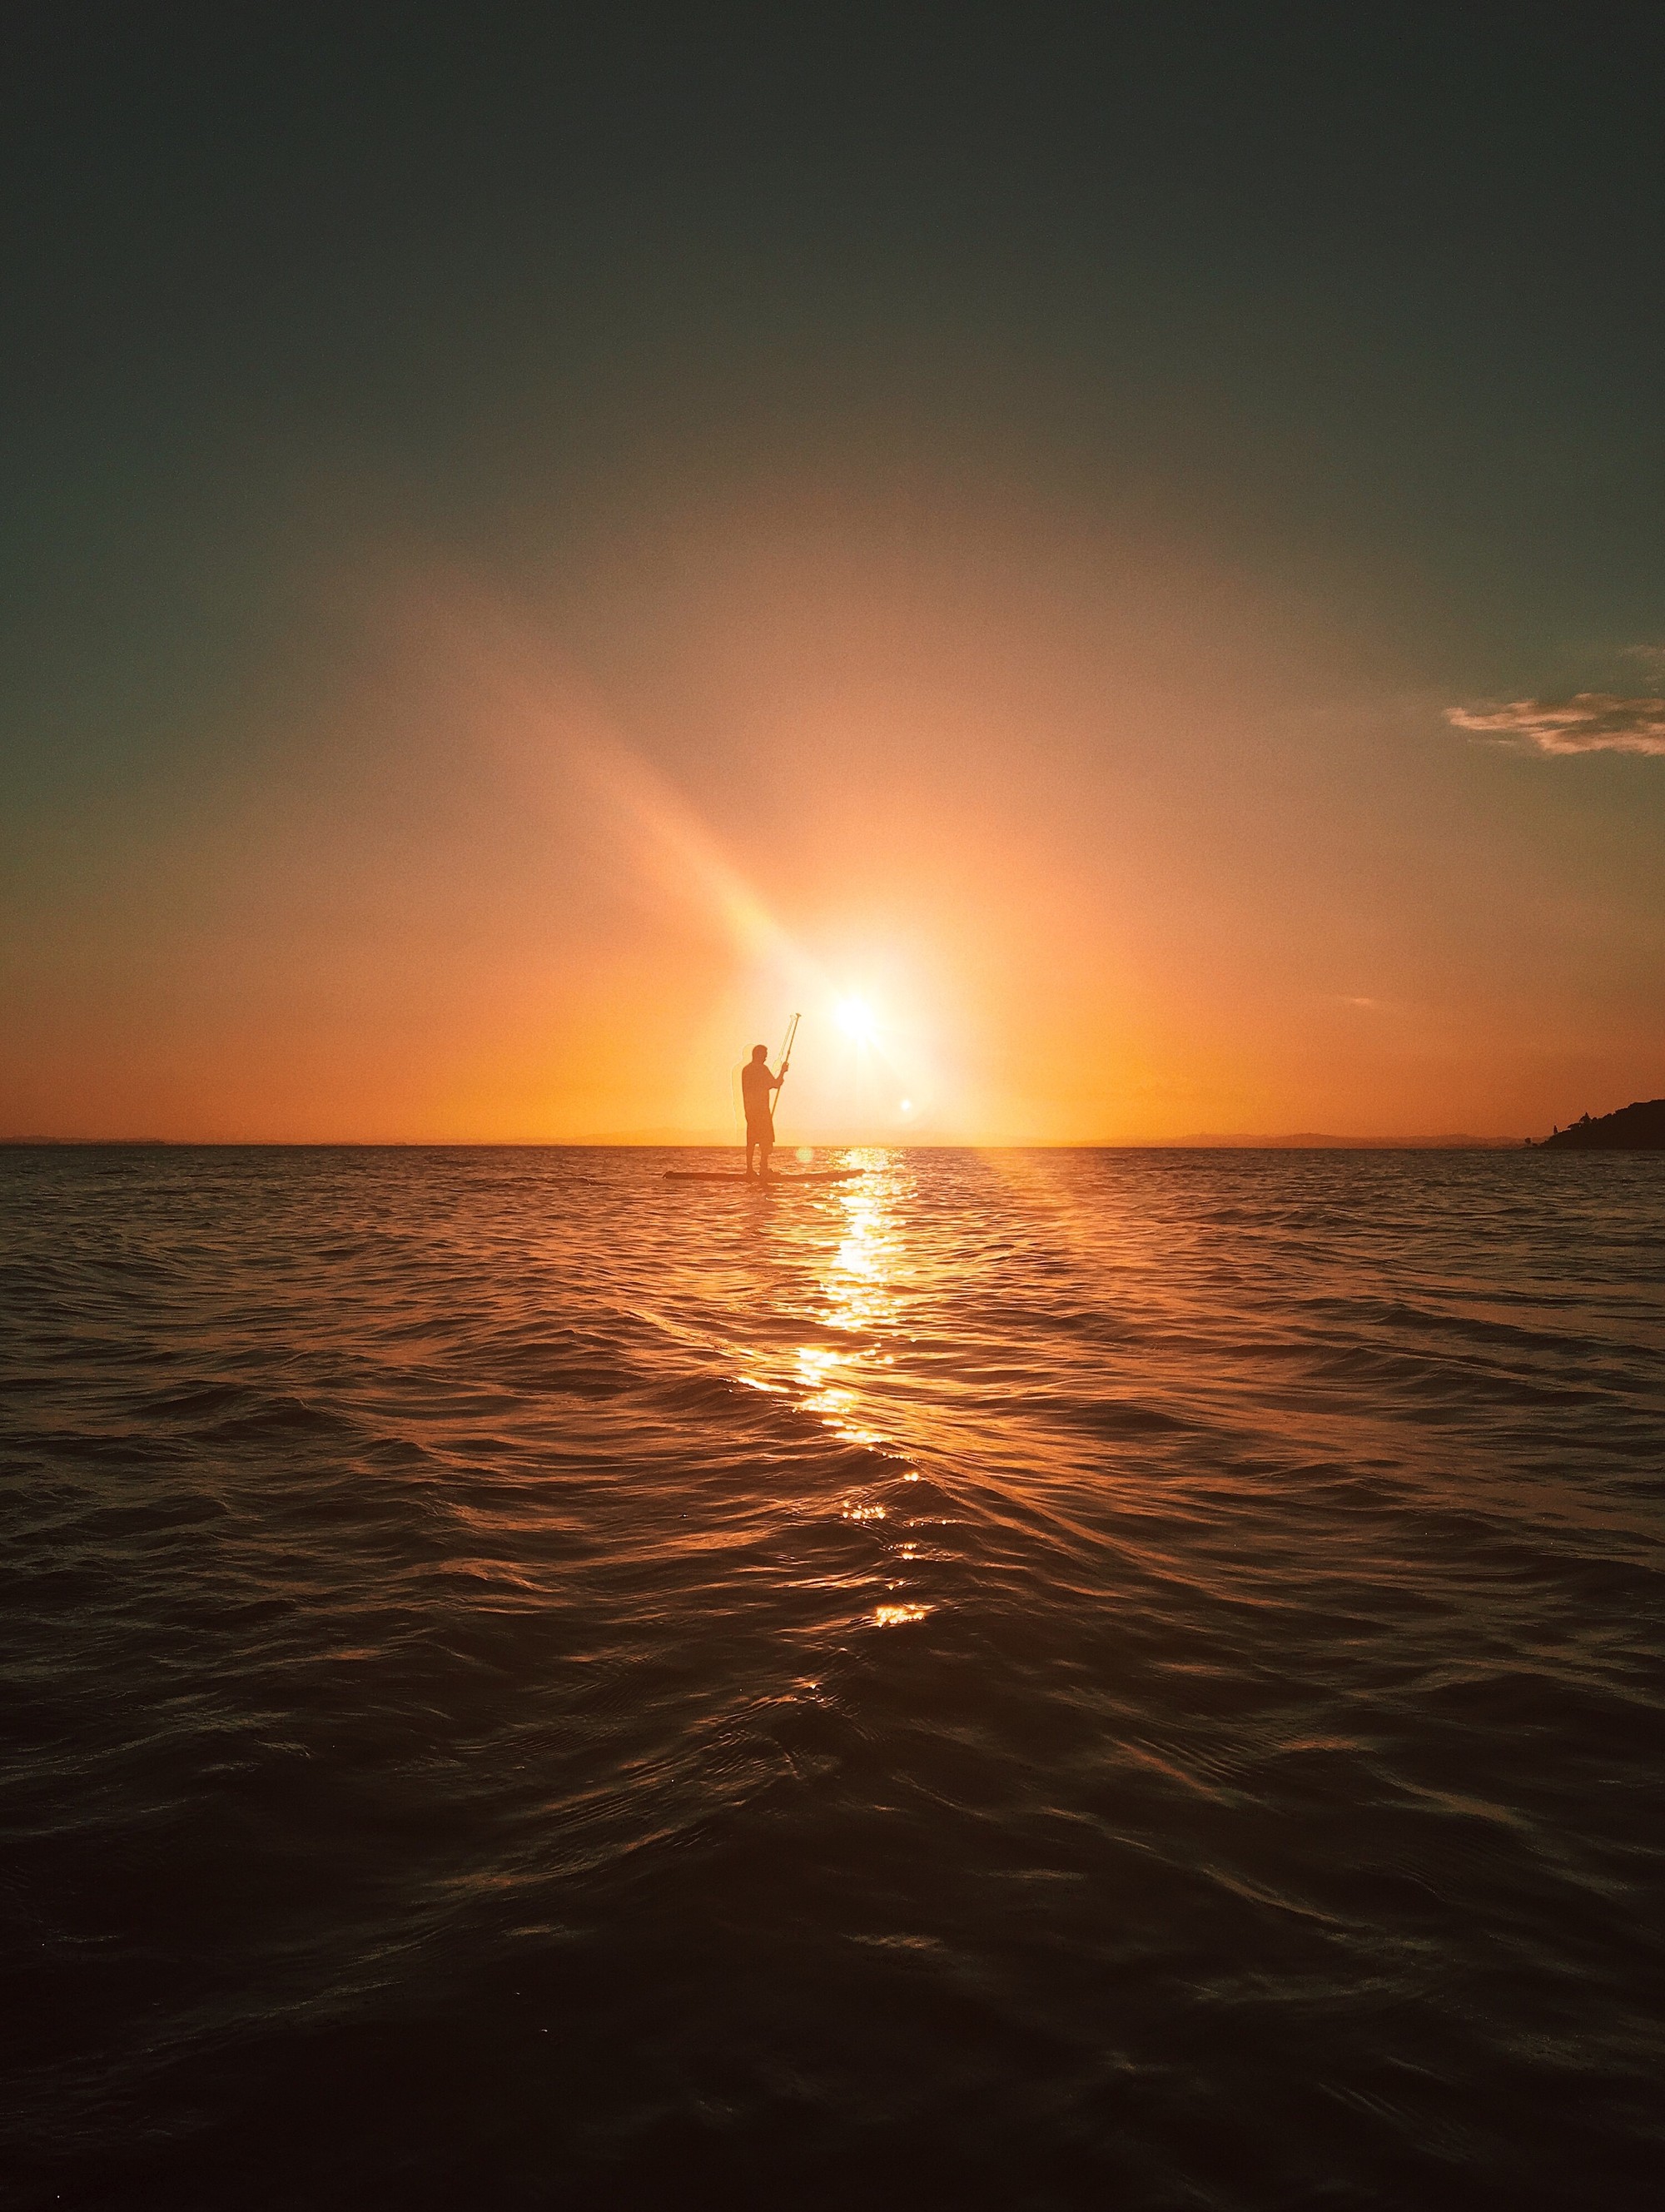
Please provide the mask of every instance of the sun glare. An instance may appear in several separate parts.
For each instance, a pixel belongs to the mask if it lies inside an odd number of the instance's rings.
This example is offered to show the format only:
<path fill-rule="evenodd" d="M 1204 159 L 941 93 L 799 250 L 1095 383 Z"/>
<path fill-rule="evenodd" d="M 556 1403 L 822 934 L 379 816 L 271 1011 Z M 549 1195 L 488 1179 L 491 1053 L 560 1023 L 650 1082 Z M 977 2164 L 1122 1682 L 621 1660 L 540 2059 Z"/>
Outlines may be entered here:
<path fill-rule="evenodd" d="M 877 1030 L 871 1009 L 864 1000 L 852 996 L 842 1001 L 836 1011 L 836 1018 L 840 1026 L 855 1042 L 870 1045 L 876 1041 Z"/>

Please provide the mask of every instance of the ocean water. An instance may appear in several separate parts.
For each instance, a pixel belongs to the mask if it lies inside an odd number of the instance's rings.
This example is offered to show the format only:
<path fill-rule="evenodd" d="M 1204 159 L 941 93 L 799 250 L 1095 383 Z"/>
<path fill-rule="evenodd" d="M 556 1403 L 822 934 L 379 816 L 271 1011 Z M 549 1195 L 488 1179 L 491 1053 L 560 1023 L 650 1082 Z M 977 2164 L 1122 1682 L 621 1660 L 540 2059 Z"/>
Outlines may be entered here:
<path fill-rule="evenodd" d="M 1665 2062 L 1665 1161 L 1544 1153 L 859 1152 L 853 1182 L 775 1194 L 665 1184 L 665 1154 L 622 1151 L 44 1149 L 0 1152 L 0 1492 L 5 2186 L 21 2206 L 395 2206 L 1627 2207 L 1658 2200 Z"/>

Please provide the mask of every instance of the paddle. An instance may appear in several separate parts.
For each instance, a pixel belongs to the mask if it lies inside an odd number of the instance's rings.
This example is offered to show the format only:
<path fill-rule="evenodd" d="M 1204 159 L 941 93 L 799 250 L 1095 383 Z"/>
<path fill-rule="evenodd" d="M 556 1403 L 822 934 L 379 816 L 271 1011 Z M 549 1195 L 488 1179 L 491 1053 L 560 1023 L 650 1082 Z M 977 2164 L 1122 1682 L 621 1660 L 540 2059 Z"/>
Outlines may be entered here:
<path fill-rule="evenodd" d="M 799 1014 L 795 1013 L 792 1016 L 782 1049 L 780 1074 L 777 1083 L 775 1104 L 778 1107 L 780 1088 L 783 1085 L 789 1068 L 791 1051 L 800 1018 Z"/>

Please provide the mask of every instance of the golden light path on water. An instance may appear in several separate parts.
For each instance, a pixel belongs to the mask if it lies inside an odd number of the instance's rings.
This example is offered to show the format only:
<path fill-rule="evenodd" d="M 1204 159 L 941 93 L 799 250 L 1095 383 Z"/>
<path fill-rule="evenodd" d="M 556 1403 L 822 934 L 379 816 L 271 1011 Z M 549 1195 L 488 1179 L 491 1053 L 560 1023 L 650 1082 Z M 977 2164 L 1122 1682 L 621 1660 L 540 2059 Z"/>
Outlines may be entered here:
<path fill-rule="evenodd" d="M 884 1370 L 895 1368 L 901 1286 L 916 1270 L 910 1261 L 899 1200 L 908 1171 L 899 1155 L 876 1149 L 851 1151 L 842 1157 L 863 1171 L 859 1181 L 830 1191 L 817 1204 L 821 1217 L 810 1242 L 816 1255 L 810 1309 L 802 1317 L 813 1322 L 817 1340 L 797 1343 L 789 1352 L 751 1346 L 744 1356 L 741 1378 L 759 1390 L 786 1396 L 843 1443 L 885 1454 L 901 1454 L 901 1439 L 881 1420 Z M 897 1579 L 870 1615 L 875 1626 L 891 1627 L 921 1621 L 934 1608 L 896 1595 L 904 1585 Z M 850 1523 L 884 1522 L 890 1510 L 884 1502 L 854 1490 L 840 1502 L 839 1516 Z M 920 1548 L 906 1538 L 891 1548 L 896 1564 L 905 1567 Z M 899 1480 L 917 1483 L 918 1473 L 908 1465 Z"/>

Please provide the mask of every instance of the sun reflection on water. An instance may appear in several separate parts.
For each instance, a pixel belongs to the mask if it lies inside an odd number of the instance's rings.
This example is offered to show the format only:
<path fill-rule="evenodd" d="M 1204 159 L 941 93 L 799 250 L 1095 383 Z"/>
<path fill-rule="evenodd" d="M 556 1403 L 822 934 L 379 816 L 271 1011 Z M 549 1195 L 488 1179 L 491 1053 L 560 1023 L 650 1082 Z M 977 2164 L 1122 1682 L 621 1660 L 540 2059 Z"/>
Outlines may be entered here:
<path fill-rule="evenodd" d="M 748 1346 L 745 1380 L 793 1401 L 833 1438 L 872 1455 L 869 1474 L 812 1510 L 829 1510 L 854 1538 L 866 1537 L 877 1547 L 861 1567 L 852 1562 L 851 1595 L 865 1585 L 866 1602 L 857 1618 L 870 1627 L 890 1628 L 921 1622 L 934 1609 L 909 1589 L 921 1563 L 921 1547 L 909 1537 L 913 1516 L 898 1510 L 902 1486 L 921 1480 L 890 1396 L 903 1344 L 902 1313 L 916 1293 L 917 1267 L 909 1250 L 906 1205 L 913 1178 L 904 1156 L 876 1148 L 846 1153 L 839 1164 L 862 1170 L 857 1180 L 829 1188 L 800 1210 L 771 1217 L 791 1267 L 792 1295 L 776 1313 L 785 1340 Z"/>
<path fill-rule="evenodd" d="M 799 1346 L 795 1354 L 796 1381 L 805 1408 L 818 1415 L 831 1431 L 849 1442 L 883 1448 L 889 1439 L 872 1423 L 873 1370 L 893 1363 L 889 1340 L 895 1328 L 899 1277 L 905 1256 L 896 1200 L 897 1164 L 892 1156 L 876 1152 L 851 1154 L 848 1164 L 866 1170 L 859 1181 L 829 1193 L 829 1203 L 839 1217 L 835 1225 L 836 1243 L 818 1263 L 815 1321 L 820 1328 L 849 1340 L 832 1346 L 823 1341 Z M 851 1517 L 883 1518 L 883 1508 L 861 1506 Z"/>

